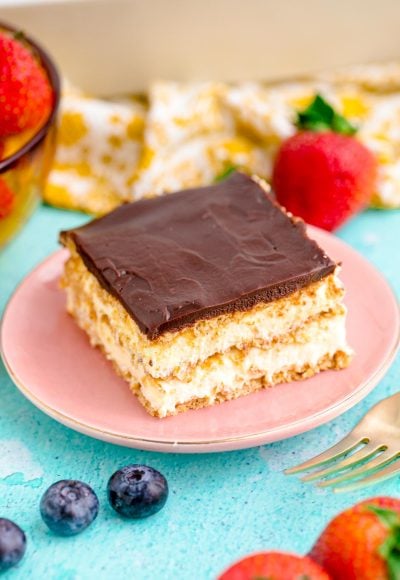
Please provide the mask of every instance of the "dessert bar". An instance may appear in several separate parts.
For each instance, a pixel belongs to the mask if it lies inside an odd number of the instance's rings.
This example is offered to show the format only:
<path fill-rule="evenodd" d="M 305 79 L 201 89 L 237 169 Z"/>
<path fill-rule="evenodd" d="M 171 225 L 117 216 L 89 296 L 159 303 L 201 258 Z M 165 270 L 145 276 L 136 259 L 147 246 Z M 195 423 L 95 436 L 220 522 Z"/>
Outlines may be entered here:
<path fill-rule="evenodd" d="M 304 223 L 286 213 L 273 199 L 259 180 L 237 172 L 223 181 L 211 186 L 183 191 L 121 206 L 111 213 L 84 226 L 61 234 L 62 243 L 71 251 L 61 283 L 67 292 L 67 308 L 78 324 L 88 334 L 92 345 L 100 347 L 120 375 L 125 378 L 148 412 L 158 418 L 232 399 L 275 384 L 305 378 L 325 369 L 339 369 L 348 365 L 352 354 L 346 342 L 345 324 L 346 310 L 342 302 L 343 288 L 338 276 L 338 266 L 307 235 Z"/>

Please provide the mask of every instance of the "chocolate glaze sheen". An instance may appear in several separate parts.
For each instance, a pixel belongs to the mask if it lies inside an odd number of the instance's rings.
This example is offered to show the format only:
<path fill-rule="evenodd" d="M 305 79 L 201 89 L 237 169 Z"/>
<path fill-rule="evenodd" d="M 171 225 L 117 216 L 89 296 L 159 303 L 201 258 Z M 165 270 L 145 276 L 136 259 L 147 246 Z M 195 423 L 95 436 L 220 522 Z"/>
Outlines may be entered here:
<path fill-rule="evenodd" d="M 221 183 L 207 187 L 192 189 L 121 206 L 109 214 L 82 227 L 62 233 L 61 240 L 72 239 L 87 268 L 94 274 L 102 286 L 119 300 L 141 329 L 151 340 L 167 331 L 176 331 L 199 320 L 253 307 L 256 303 L 273 301 L 324 277 L 334 270 L 336 264 L 306 235 L 303 222 L 292 220 L 269 196 L 260 185 L 246 175 L 237 172 Z"/>

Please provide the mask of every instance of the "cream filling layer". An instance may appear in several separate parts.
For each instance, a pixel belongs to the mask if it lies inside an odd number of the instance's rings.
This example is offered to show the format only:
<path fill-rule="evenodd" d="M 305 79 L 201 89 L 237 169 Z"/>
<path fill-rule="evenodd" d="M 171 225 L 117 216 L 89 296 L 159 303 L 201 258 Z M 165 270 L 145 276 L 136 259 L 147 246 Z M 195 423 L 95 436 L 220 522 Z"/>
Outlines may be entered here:
<path fill-rule="evenodd" d="M 274 375 L 292 370 L 300 372 L 305 366 L 316 367 L 321 359 L 327 356 L 333 358 L 336 353 L 341 352 L 348 357 L 352 354 L 346 342 L 345 319 L 346 312 L 344 306 L 338 313 L 330 316 L 323 316 L 310 321 L 294 333 L 292 342 L 276 342 L 265 348 L 252 347 L 242 351 L 233 349 L 221 355 L 214 356 L 208 361 L 194 368 L 189 381 L 182 381 L 175 377 L 163 380 L 140 373 L 135 377 L 140 386 L 141 393 L 152 408 L 161 417 L 174 413 L 176 406 L 198 398 L 207 398 L 210 406 L 216 401 L 219 393 L 229 393 L 234 395 L 234 391 L 241 391 L 246 384 L 255 379 L 261 380 L 265 386 L 273 384 Z"/>

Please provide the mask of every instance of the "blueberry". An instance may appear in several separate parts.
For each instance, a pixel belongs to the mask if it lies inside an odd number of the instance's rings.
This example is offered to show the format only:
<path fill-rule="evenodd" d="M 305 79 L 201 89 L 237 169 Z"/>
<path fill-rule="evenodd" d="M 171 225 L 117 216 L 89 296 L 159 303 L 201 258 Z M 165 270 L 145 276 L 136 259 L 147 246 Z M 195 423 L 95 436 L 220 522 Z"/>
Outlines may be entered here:
<path fill-rule="evenodd" d="M 125 467 L 115 472 L 109 480 L 107 487 L 108 499 L 112 508 L 124 517 L 137 519 L 146 517 L 156 513 L 165 505 L 168 495 L 168 485 L 166 479 L 161 473 L 154 469 L 144 465 L 134 464 Z"/>
<path fill-rule="evenodd" d="M 26 538 L 25 534 L 20 527 L 8 519 L 0 518 L 0 573 L 16 565 L 23 558 L 26 548 Z"/>
<path fill-rule="evenodd" d="M 55 483 L 49 487 L 42 497 L 40 504 L 40 512 L 43 520 L 52 531 L 58 535 L 65 536 L 70 536 L 78 534 L 87 528 L 94 520 L 98 516 L 99 503 L 98 499 L 91 487 L 82 482 L 74 480 L 62 480 Z"/>

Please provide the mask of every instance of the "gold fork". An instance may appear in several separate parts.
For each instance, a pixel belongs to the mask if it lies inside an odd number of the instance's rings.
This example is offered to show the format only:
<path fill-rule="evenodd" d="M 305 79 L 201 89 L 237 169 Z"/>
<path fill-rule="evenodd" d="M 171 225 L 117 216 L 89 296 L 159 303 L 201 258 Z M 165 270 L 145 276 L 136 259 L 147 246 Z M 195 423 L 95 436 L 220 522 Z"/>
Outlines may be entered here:
<path fill-rule="evenodd" d="M 383 400 L 372 407 L 356 426 L 346 437 L 326 451 L 297 466 L 288 469 L 284 472 L 289 475 L 324 467 L 302 477 L 303 482 L 317 482 L 318 487 L 330 487 L 336 492 L 353 491 L 393 477 L 400 473 L 400 408 L 400 392 Z"/>

